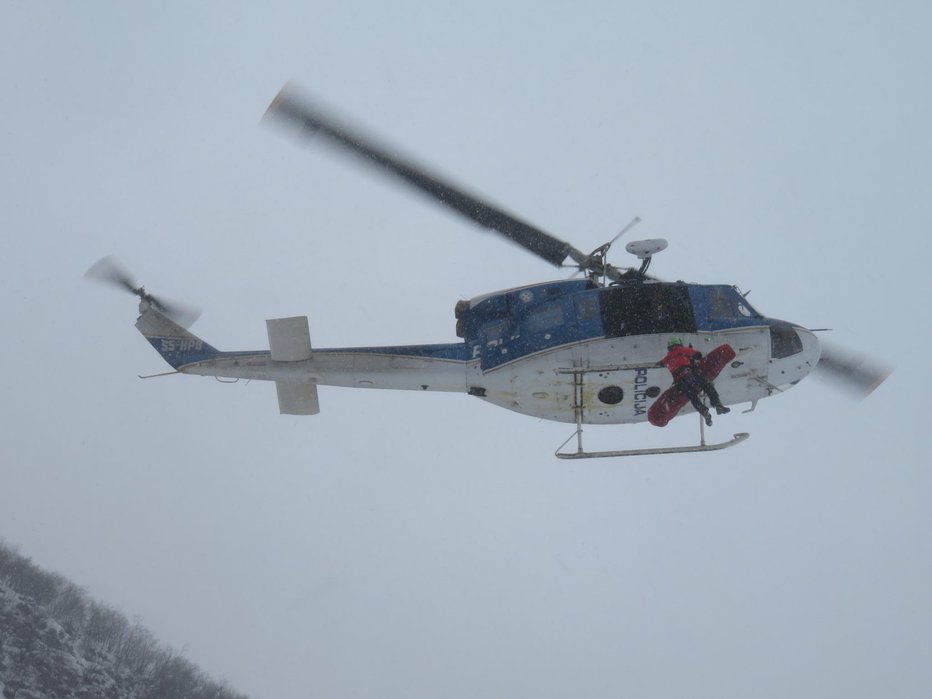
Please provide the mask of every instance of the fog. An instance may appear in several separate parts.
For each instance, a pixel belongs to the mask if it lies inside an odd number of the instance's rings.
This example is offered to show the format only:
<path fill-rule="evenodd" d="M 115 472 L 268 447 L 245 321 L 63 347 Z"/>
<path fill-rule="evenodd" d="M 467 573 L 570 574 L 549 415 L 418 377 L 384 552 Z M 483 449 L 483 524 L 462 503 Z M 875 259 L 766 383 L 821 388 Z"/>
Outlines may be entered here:
<path fill-rule="evenodd" d="M 928 324 L 932 96 L 928 84 L 932 12 L 925 3 L 719 3 L 475 3 L 459 8 L 416 2 L 110 5 L 103 3 L 4 3 L 0 9 L 0 291 L 4 300 L 0 537 L 147 626 L 210 673 L 258 697 L 696 696 L 921 697 L 932 683 L 932 555 L 929 538 Z M 269 102 L 289 79 L 405 151 L 583 250 L 595 249 L 638 214 L 637 237 L 669 239 L 651 270 L 663 279 L 738 284 L 763 314 L 822 329 L 833 342 L 881 358 L 898 369 L 867 401 L 856 402 L 812 376 L 786 393 L 716 419 L 711 440 L 750 431 L 749 441 L 720 453 L 565 463 L 552 456 L 573 426 L 538 421 L 461 395 L 320 388 L 320 416 L 279 416 L 272 385 L 180 376 L 139 380 L 168 369 L 134 328 L 135 299 L 82 281 L 83 271 L 104 254 L 117 255 L 150 290 L 206 308 L 193 331 L 221 350 L 267 349 L 265 318 L 308 314 L 314 347 L 454 341 L 456 300 L 562 275 L 550 266 L 318 144 L 305 145 L 259 122 Z M 696 440 L 694 416 L 659 429 L 646 424 L 586 429 L 590 448 L 641 448 Z M 610 261 L 626 263 L 619 244 Z"/>

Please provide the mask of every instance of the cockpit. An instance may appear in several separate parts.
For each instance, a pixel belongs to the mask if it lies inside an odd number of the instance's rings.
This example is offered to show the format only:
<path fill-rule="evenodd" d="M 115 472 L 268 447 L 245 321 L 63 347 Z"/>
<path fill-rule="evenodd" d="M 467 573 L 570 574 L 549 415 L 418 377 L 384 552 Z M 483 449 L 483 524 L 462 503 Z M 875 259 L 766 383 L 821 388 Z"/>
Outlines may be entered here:
<path fill-rule="evenodd" d="M 633 285 L 617 285 L 599 290 L 603 329 L 606 337 L 613 337 L 661 333 L 680 334 L 726 330 L 764 325 L 770 328 L 772 357 L 777 359 L 791 356 L 803 351 L 804 347 L 798 331 L 791 323 L 763 317 L 734 286 L 722 285 L 703 285 L 658 282 Z"/>
<path fill-rule="evenodd" d="M 707 286 L 682 283 L 643 283 L 635 285 L 617 285 L 600 290 L 603 326 L 607 337 L 661 333 L 691 333 L 763 324 L 763 318 L 734 287 L 721 285 Z"/>
<path fill-rule="evenodd" d="M 735 287 L 726 285 L 704 285 L 650 281 L 598 287 L 587 280 L 576 279 L 553 282 L 507 290 L 456 304 L 457 335 L 477 344 L 484 369 L 548 348 L 588 339 L 646 335 L 687 335 L 710 332 L 726 332 L 743 328 L 770 327 L 772 356 L 776 359 L 793 356 L 804 350 L 804 344 L 795 325 L 762 316 Z"/>

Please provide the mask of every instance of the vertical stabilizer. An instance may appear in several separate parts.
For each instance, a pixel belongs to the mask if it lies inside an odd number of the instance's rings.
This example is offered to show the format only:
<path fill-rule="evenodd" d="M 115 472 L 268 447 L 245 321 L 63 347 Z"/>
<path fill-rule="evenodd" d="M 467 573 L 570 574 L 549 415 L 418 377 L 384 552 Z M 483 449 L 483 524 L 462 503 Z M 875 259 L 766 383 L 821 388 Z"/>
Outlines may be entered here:
<path fill-rule="evenodd" d="M 140 304 L 140 315 L 136 322 L 136 327 L 170 366 L 176 369 L 215 357 L 222 353 L 168 318 L 144 300 Z"/>

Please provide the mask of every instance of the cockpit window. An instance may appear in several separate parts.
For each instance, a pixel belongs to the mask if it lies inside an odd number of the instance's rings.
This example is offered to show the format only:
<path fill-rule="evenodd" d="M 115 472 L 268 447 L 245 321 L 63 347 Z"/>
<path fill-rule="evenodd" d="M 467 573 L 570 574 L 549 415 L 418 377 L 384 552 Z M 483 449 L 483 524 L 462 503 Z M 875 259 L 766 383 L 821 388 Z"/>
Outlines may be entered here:
<path fill-rule="evenodd" d="M 771 325 L 770 329 L 771 341 L 771 356 L 775 359 L 784 358 L 800 352 L 803 350 L 802 342 L 797 332 L 791 325 L 784 323 L 776 323 Z"/>
<path fill-rule="evenodd" d="M 726 290 L 720 289 L 711 289 L 709 293 L 709 298 L 711 313 L 713 317 L 723 318 L 728 317 L 732 317 L 734 313 L 731 296 Z"/>
<path fill-rule="evenodd" d="M 759 314 L 750 305 L 738 291 L 730 287 L 709 287 L 708 292 L 708 299 L 711 316 L 715 318 L 742 318 L 759 317 Z"/>

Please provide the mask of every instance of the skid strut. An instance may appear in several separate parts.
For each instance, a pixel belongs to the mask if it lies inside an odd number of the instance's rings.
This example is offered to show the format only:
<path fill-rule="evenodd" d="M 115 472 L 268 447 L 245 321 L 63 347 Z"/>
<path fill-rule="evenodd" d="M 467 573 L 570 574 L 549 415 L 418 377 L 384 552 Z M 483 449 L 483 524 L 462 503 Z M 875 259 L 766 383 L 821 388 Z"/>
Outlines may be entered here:
<path fill-rule="evenodd" d="M 749 438 L 749 433 L 743 432 L 734 434 L 732 439 L 722 443 L 707 444 L 705 438 L 705 427 L 703 419 L 699 414 L 700 443 L 696 445 L 622 450 L 600 451 L 590 452 L 584 449 L 582 436 L 585 407 L 584 394 L 584 377 L 586 373 L 635 368 L 640 368 L 634 365 L 617 366 L 612 368 L 604 367 L 585 368 L 577 361 L 572 369 L 560 369 L 558 373 L 572 374 L 574 390 L 574 412 L 576 420 L 576 429 L 556 451 L 555 456 L 562 459 L 575 459 L 638 456 L 715 451 L 731 447 Z M 577 447 L 576 452 L 560 452 L 575 436 Z"/>

